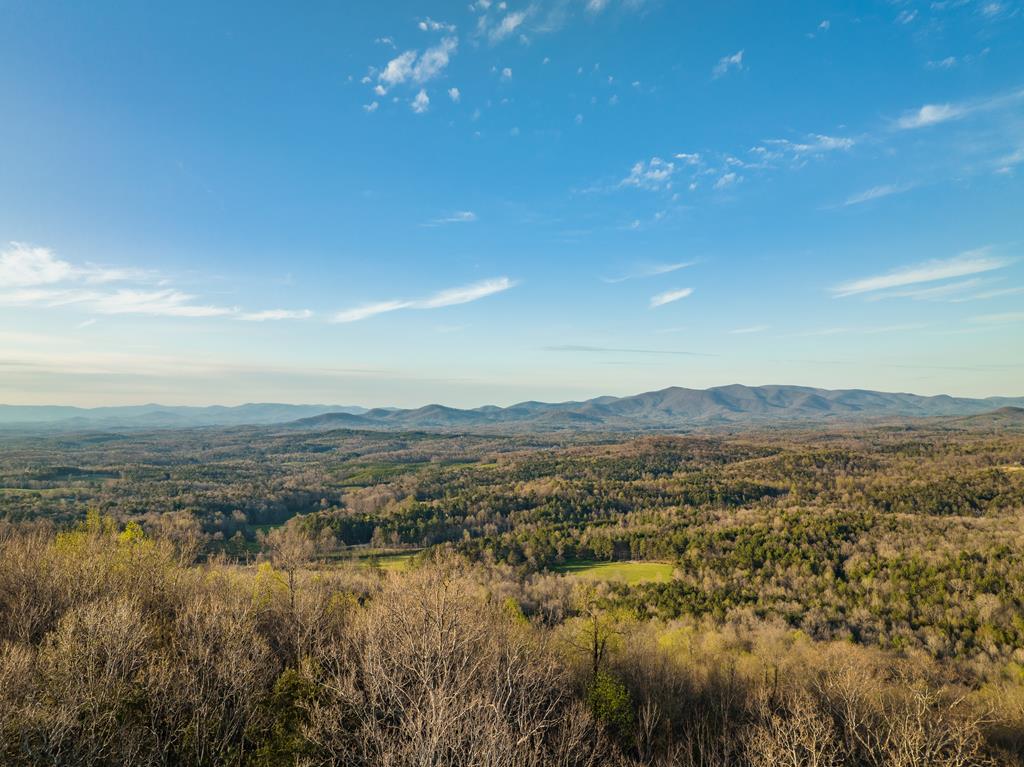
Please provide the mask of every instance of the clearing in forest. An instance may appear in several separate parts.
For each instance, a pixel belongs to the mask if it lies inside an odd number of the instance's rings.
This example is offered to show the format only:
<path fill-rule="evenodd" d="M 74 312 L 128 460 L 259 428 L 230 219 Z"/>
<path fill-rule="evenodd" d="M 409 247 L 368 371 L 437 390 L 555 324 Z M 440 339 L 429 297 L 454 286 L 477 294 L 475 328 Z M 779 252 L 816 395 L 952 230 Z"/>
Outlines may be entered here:
<path fill-rule="evenodd" d="M 649 582 L 667 582 L 672 580 L 674 565 L 664 562 L 640 561 L 617 561 L 571 560 L 564 564 L 553 567 L 555 571 L 588 579 L 608 581 L 615 580 L 624 582 L 630 585 Z"/>

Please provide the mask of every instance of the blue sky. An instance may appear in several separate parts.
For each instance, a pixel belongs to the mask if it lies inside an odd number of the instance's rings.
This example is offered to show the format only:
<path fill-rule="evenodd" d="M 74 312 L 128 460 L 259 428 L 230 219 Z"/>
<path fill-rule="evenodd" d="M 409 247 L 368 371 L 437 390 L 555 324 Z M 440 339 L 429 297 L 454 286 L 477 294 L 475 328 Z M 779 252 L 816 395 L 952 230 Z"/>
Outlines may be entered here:
<path fill-rule="evenodd" d="M 686 3 L 651 0 L 562 0 L 447 2 L 270 3 L 70 3 L 0 1 L 0 402 L 65 404 L 299 402 L 410 406 L 436 401 L 459 406 L 625 394 L 669 386 L 782 383 L 969 395 L 1024 394 L 1024 8 L 1018 0 L 830 3 Z"/>

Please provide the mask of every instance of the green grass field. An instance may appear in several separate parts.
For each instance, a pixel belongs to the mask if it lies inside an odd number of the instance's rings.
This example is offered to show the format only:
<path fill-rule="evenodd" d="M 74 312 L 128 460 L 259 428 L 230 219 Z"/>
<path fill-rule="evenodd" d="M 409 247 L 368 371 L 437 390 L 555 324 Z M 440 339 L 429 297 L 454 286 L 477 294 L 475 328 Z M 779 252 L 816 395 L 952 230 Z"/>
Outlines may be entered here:
<path fill-rule="evenodd" d="M 359 567 L 371 567 L 373 562 L 382 570 L 400 572 L 406 571 L 410 568 L 412 560 L 420 550 L 416 550 L 418 551 L 375 554 L 365 556 L 361 556 L 357 559 Z"/>
<path fill-rule="evenodd" d="M 387 571 L 405 571 L 409 569 L 411 561 L 415 554 L 411 553 L 403 553 L 401 554 L 390 554 L 378 556 L 377 561 L 380 568 Z M 369 567 L 369 560 L 365 563 Z"/>
<path fill-rule="evenodd" d="M 414 463 L 388 464 L 374 464 L 357 468 L 340 482 L 341 487 L 359 487 L 370 486 L 386 482 L 404 474 L 417 472 L 425 466 L 426 462 L 412 462 Z"/>
<path fill-rule="evenodd" d="M 592 580 L 613 581 L 621 581 L 631 585 L 652 582 L 666 582 L 671 581 L 674 567 L 671 563 L 640 561 L 611 561 L 575 560 L 555 567 L 555 571 Z"/>

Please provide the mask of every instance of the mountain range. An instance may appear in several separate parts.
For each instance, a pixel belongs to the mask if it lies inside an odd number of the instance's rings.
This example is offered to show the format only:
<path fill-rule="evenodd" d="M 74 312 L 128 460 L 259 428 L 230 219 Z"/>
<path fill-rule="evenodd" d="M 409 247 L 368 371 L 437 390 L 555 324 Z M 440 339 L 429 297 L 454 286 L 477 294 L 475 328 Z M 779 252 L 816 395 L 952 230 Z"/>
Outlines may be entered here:
<path fill-rule="evenodd" d="M 368 409 L 354 406 L 301 405 L 266 403 L 258 403 L 235 406 L 167 406 L 156 404 L 86 408 L 67 406 L 26 406 L 0 405 L 0 428 L 41 427 L 63 431 L 86 429 L 125 429 L 188 428 L 209 426 L 258 425 L 278 424 L 327 413 L 365 413 Z"/>
<path fill-rule="evenodd" d="M 880 392 L 860 389 L 834 390 L 782 385 L 751 387 L 737 384 L 700 390 L 676 387 L 624 397 L 605 396 L 583 401 L 552 403 L 528 401 L 506 407 L 488 406 L 463 410 L 436 404 L 413 409 L 385 408 L 368 409 L 354 406 L 251 404 L 237 406 L 183 407 L 152 405 L 92 408 L 0 405 L 0 428 L 22 428 L 67 431 L 101 429 L 122 430 L 250 425 L 277 425 L 298 430 L 360 429 L 387 430 L 504 430 L 527 431 L 577 430 L 666 430 L 718 425 L 769 424 L 775 422 L 830 422 L 942 416 L 975 416 L 1003 409 L 1003 415 L 992 423 L 1014 422 L 1024 419 L 1024 397 L 991 397 L 982 399 Z"/>

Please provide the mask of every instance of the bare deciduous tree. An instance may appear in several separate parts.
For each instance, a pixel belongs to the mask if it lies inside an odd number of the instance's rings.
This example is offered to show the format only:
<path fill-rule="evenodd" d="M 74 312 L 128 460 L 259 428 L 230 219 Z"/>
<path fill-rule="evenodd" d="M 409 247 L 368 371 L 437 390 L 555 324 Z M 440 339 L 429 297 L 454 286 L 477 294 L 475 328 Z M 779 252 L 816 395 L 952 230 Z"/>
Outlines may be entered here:
<path fill-rule="evenodd" d="M 329 648 L 320 666 L 328 671 L 318 682 L 331 696 L 311 706 L 308 736 L 326 755 L 321 764 L 393 765 L 397 767 L 491 765 L 495 767 L 558 765 L 581 767 L 598 763 L 602 754 L 594 745 L 594 725 L 587 712 L 573 702 L 566 677 L 547 650 L 512 622 L 499 605 L 485 602 L 470 580 L 443 572 L 427 571 L 391 583 L 353 625 L 350 645 Z"/>
<path fill-rule="evenodd" d="M 316 544 L 295 522 L 270 530 L 261 540 L 262 546 L 269 551 L 272 563 L 287 574 L 291 605 L 294 610 L 296 577 L 298 571 L 309 563 L 316 552 Z"/>

